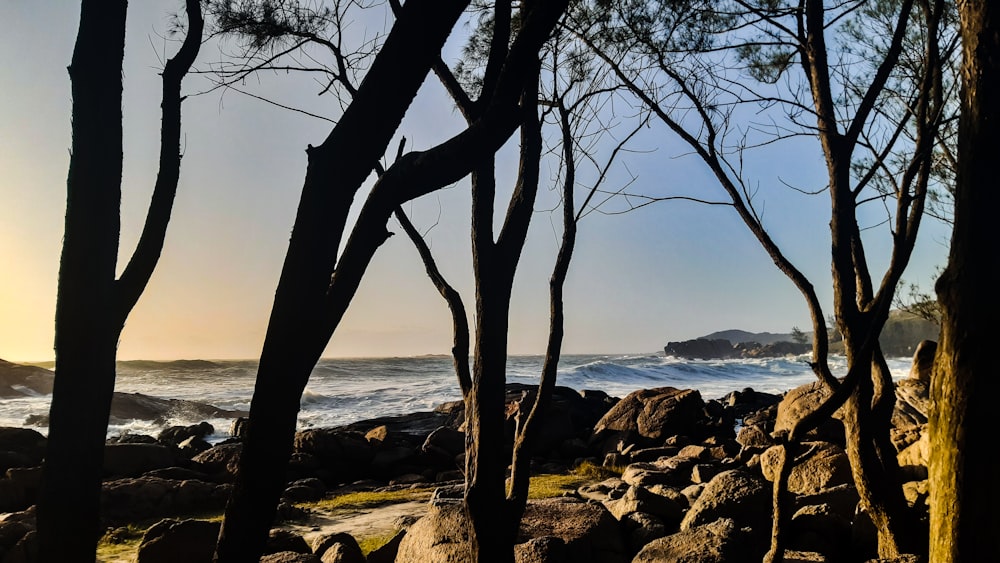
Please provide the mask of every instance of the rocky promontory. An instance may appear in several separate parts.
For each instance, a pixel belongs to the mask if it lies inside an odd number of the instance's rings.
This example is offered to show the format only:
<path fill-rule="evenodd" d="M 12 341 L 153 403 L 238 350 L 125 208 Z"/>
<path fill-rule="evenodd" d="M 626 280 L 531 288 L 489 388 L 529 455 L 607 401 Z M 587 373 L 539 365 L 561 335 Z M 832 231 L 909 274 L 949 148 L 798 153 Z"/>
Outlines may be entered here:
<path fill-rule="evenodd" d="M 807 353 L 812 349 L 808 343 L 792 341 L 792 335 L 784 335 L 768 333 L 752 333 L 732 330 L 685 341 L 669 342 L 664 348 L 665 355 L 679 358 L 703 360 L 780 357 Z"/>

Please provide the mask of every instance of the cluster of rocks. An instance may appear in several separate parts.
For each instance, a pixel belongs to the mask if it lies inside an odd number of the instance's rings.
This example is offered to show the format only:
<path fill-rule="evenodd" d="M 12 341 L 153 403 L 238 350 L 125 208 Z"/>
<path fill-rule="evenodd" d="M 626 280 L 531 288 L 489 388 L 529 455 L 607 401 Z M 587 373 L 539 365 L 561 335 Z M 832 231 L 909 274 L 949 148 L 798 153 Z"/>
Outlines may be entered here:
<path fill-rule="evenodd" d="M 786 430 L 827 395 L 824 386 L 810 383 L 780 396 L 746 390 L 706 402 L 697 391 L 666 387 L 637 391 L 619 400 L 600 393 L 557 388 L 533 452 L 535 472 L 563 472 L 586 460 L 620 471 L 621 476 L 590 484 L 564 498 L 530 501 L 520 527 L 516 559 L 522 563 L 695 561 L 726 563 L 761 560 L 768 547 L 771 528 L 771 491 L 781 454 L 771 435 Z M 459 402 L 440 406 L 435 411 L 375 419 L 336 428 L 309 429 L 297 432 L 279 519 L 308 518 L 294 503 L 320 499 L 343 487 L 437 487 L 425 516 L 413 523 L 400 523 L 397 537 L 365 558 L 349 534 L 322 536 L 311 545 L 276 528 L 265 561 L 388 562 L 464 561 L 470 540 L 460 497 L 464 450 L 463 405 Z M 207 424 L 167 429 L 159 437 L 125 436 L 108 442 L 101 516 L 109 530 L 135 521 L 168 518 L 146 532 L 138 562 L 209 560 L 219 524 L 169 518 L 224 507 L 239 456 L 245 419 L 237 419 L 230 439 L 212 446 L 203 439 L 213 432 Z M 865 561 L 875 556 L 876 533 L 860 506 L 845 453 L 843 425 L 835 419 L 813 432 L 801 446 L 788 484 L 794 506 L 785 561 Z M 30 561 L 33 509 L 44 437 L 29 429 L 0 428 L 0 512 L 14 512 L 0 519 L 0 563 Z M 913 511 L 926 522 L 928 377 L 918 349 L 912 377 L 897 383 L 892 437 L 907 481 L 903 488 Z M 510 438 L 535 392 L 533 386 L 509 385 L 507 400 L 508 433 Z"/>
<path fill-rule="evenodd" d="M 809 344 L 787 341 L 779 341 L 763 344 L 754 341 L 734 343 L 727 339 L 700 338 L 691 340 L 675 342 L 670 342 L 664 347 L 664 351 L 667 356 L 689 359 L 711 360 L 719 359 L 764 358 L 780 357 L 792 355 L 799 355 L 809 352 L 811 348 Z"/>

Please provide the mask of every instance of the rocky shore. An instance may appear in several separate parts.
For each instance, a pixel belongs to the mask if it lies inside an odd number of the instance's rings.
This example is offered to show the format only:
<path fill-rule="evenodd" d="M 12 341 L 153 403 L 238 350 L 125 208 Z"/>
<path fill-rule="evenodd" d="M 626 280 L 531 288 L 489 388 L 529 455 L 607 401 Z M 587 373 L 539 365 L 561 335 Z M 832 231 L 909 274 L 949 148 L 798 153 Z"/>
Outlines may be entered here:
<path fill-rule="evenodd" d="M 667 387 L 637 391 L 619 399 L 600 392 L 557 388 L 533 456 L 535 473 L 564 473 L 585 462 L 611 469 L 616 476 L 584 485 L 568 496 L 530 502 L 521 526 L 517 556 L 520 563 L 594 563 L 691 561 L 724 563 L 759 562 L 768 548 L 771 526 L 771 492 L 779 455 L 771 434 L 788 428 L 826 394 L 819 384 L 808 384 L 778 396 L 745 389 L 716 400 L 704 400 L 697 391 Z M 464 406 L 459 402 L 441 405 L 435 411 L 369 420 L 341 427 L 308 429 L 297 433 L 279 516 L 265 561 L 390 562 L 408 563 L 462 561 L 469 539 L 460 503 L 464 445 Z M 102 510 L 103 525 L 110 533 L 132 523 L 161 521 L 147 530 L 137 555 L 139 563 L 209 561 L 219 523 L 182 518 L 223 509 L 241 448 L 240 435 L 244 419 L 237 418 L 228 440 L 212 446 L 203 439 L 215 431 L 207 424 L 169 428 L 157 436 L 127 435 L 107 442 Z M 859 505 L 844 449 L 843 427 L 836 418 L 813 433 L 800 451 L 788 485 L 795 501 L 785 562 L 849 562 L 875 559 L 875 531 Z M 349 532 L 314 533 L 311 544 L 282 524 L 310 525 L 310 514 L 299 505 L 350 490 L 374 490 L 425 486 L 435 491 L 416 519 L 399 519 L 393 539 L 365 557 Z M 45 436 L 27 428 L 0 428 L 0 563 L 29 563 L 35 550 L 33 503 L 38 490 Z M 918 519 L 926 523 L 928 373 L 926 348 L 918 352 L 910 378 L 897 382 L 892 437 L 906 479 L 905 494 Z M 534 391 L 533 386 L 510 384 L 507 391 L 509 435 Z"/>

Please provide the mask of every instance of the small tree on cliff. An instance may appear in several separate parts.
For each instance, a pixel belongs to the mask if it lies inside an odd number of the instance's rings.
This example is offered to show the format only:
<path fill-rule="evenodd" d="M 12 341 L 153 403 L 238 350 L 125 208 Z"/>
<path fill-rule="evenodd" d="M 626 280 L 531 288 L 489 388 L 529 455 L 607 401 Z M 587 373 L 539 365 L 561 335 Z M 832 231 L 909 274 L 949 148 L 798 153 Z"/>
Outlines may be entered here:
<path fill-rule="evenodd" d="M 954 229 L 948 264 L 937 285 L 942 314 L 942 327 L 932 379 L 930 430 L 930 562 L 1000 561 L 1000 512 L 1000 486 L 996 479 L 997 463 L 988 446 L 995 438 L 991 422 L 996 408 L 995 399 L 1000 390 L 991 331 L 1000 313 L 995 289 L 1000 285 L 1000 265 L 995 254 L 1000 241 L 995 219 L 1000 200 L 996 179 L 998 158 L 1000 154 L 1000 109 L 996 102 L 1000 94 L 1000 5 L 990 0 L 969 0 L 958 3 L 962 41 L 962 72 L 961 115 L 958 132 L 958 162 L 955 188 Z"/>
<path fill-rule="evenodd" d="M 161 252 L 179 177 L 180 160 L 181 82 L 199 52 L 203 27 L 199 0 L 186 0 L 188 32 L 177 54 L 164 66 L 159 170 L 142 234 L 134 254 L 119 279 L 115 279 L 119 244 L 122 161 L 122 65 L 125 43 L 126 0 L 83 0 L 79 30 L 69 71 L 72 84 L 72 147 L 67 187 L 67 203 L 55 318 L 55 377 L 49 421 L 49 432 L 43 471 L 44 483 L 38 504 L 39 557 L 46 562 L 93 561 L 99 534 L 99 502 L 107 425 L 115 382 L 117 345 L 126 319 L 148 283 Z"/>

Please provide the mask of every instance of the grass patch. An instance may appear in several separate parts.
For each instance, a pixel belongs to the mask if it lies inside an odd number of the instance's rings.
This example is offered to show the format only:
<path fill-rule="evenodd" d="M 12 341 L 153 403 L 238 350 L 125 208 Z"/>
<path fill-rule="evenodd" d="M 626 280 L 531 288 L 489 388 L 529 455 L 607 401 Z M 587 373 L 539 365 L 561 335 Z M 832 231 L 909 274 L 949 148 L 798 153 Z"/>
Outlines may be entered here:
<path fill-rule="evenodd" d="M 361 538 L 357 539 L 359 547 L 360 547 L 363 554 L 367 557 L 372 552 L 386 544 L 395 537 L 396 534 L 388 534 L 384 535 L 380 535 Z"/>
<path fill-rule="evenodd" d="M 111 563 L 127 561 L 134 561 L 141 539 L 147 528 L 138 525 L 131 524 L 127 526 L 108 531 L 99 541 L 97 547 L 96 561 L 100 563 Z"/>
<path fill-rule="evenodd" d="M 434 489 L 428 488 L 385 491 L 363 491 L 348 493 L 311 503 L 301 503 L 297 505 L 304 508 L 313 508 L 327 510 L 351 510 L 377 507 L 388 504 L 420 500 L 427 500 Z"/>
<path fill-rule="evenodd" d="M 528 497 L 530 499 L 541 499 L 559 497 L 572 492 L 582 485 L 592 480 L 579 475 L 571 474 L 544 474 L 534 476 L 530 478 Z"/>
<path fill-rule="evenodd" d="M 600 481 L 614 477 L 620 477 L 624 471 L 624 467 L 619 467 L 615 466 L 609 467 L 601 465 L 597 465 L 589 461 L 585 461 L 572 470 L 573 474 L 593 480 Z"/>

